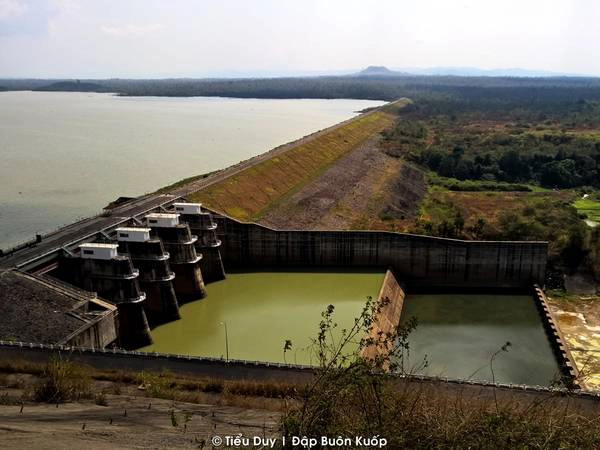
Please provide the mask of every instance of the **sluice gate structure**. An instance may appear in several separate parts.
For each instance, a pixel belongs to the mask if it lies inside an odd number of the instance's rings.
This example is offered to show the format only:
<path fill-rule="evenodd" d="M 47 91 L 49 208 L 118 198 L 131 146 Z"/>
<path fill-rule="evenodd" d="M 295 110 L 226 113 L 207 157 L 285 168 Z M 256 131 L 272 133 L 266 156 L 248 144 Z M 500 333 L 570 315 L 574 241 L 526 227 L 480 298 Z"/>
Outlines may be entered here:
<path fill-rule="evenodd" d="M 121 227 L 116 230 L 119 253 L 130 257 L 134 266 L 139 270 L 139 286 L 146 295 L 145 312 L 151 327 L 180 318 L 178 301 L 173 284 L 175 276 L 169 265 L 170 254 L 166 252 L 162 241 L 158 238 L 150 236 L 151 229 L 142 227 Z"/>
<path fill-rule="evenodd" d="M 21 251 L 3 253 L 6 257 L 0 259 L 0 272 L 30 273 L 55 282 L 44 285 L 50 290 L 57 284 L 75 287 L 116 307 L 113 319 L 116 332 L 115 338 L 94 347 L 116 346 L 128 349 L 140 348 L 152 343 L 151 328 L 180 318 L 179 305 L 184 302 L 203 298 L 206 294 L 202 270 L 203 253 L 197 251 L 209 247 L 211 280 L 223 279 L 225 275 L 219 251 L 220 244 L 215 235 L 216 224 L 212 220 L 210 212 L 203 210 L 200 204 L 184 203 L 184 215 L 200 233 L 201 243 L 188 224 L 179 218 L 183 215 L 175 210 L 174 203 L 182 198 L 177 197 L 128 217 L 91 218 L 96 222 L 110 221 L 114 223 L 91 233 L 84 229 L 85 235 L 78 237 L 75 231 L 72 237 L 67 235 L 58 240 L 62 245 L 46 250 L 49 243 L 42 239 L 37 254 L 31 246 Z"/>

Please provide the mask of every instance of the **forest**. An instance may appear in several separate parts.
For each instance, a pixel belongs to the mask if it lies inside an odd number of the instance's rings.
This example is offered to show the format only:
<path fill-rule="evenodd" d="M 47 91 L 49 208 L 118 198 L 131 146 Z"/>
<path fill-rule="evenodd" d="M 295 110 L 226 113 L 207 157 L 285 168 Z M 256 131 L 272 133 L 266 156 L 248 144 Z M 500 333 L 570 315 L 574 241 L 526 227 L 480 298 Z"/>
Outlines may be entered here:
<path fill-rule="evenodd" d="M 387 154 L 402 159 L 426 172 L 429 182 L 429 190 L 419 207 L 418 218 L 404 231 L 464 239 L 505 240 L 541 240 L 549 242 L 550 273 L 586 272 L 600 279 L 600 227 L 589 227 L 583 219 L 589 218 L 580 206 L 586 203 L 592 212 L 600 203 L 600 102 L 577 95 L 559 100 L 559 96 L 541 96 L 532 101 L 525 95 L 520 99 L 511 88 L 506 93 L 492 89 L 483 97 L 478 89 L 454 96 L 437 96 L 432 94 L 416 99 L 408 107 L 395 111 L 399 116 L 394 128 L 384 133 L 382 147 Z"/>
<path fill-rule="evenodd" d="M 109 92 L 130 96 L 215 96 L 249 98 L 351 98 L 355 99 L 392 100 L 402 97 L 407 97 L 420 100 L 419 105 L 429 111 L 433 108 L 451 114 L 458 105 L 453 101 L 457 98 L 465 99 L 460 108 L 482 111 L 482 106 L 495 113 L 508 107 L 526 103 L 538 104 L 537 113 L 552 114 L 551 105 L 571 103 L 575 99 L 600 100 L 600 79 L 580 77 L 530 78 L 491 77 L 423 76 L 402 75 L 386 77 L 349 75 L 344 76 L 266 78 L 206 79 L 179 78 L 167 79 L 85 79 L 78 80 L 0 79 L 0 84 L 9 90 L 62 90 L 60 83 L 79 83 L 96 84 L 99 92 Z"/>

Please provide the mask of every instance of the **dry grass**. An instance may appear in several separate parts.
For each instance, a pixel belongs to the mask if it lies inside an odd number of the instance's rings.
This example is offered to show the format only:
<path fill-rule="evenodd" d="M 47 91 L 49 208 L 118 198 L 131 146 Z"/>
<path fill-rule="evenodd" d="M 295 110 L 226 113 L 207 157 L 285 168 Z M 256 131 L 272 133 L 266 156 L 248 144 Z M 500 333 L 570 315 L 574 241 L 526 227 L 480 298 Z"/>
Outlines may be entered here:
<path fill-rule="evenodd" d="M 292 148 L 286 152 L 262 162 L 191 196 L 191 200 L 201 202 L 210 208 L 222 211 L 227 214 L 241 220 L 257 220 L 281 199 L 294 192 L 319 175 L 338 159 L 372 136 L 392 125 L 393 117 L 380 111 L 358 118 L 342 126 Z"/>
<path fill-rule="evenodd" d="M 79 379 L 90 379 L 98 383 L 85 391 L 87 397 L 94 398 L 95 402 L 105 403 L 100 399 L 107 394 L 121 395 L 126 394 L 144 395 L 150 398 L 159 398 L 192 403 L 265 409 L 275 411 L 282 411 L 284 399 L 296 397 L 303 392 L 304 386 L 293 383 L 275 382 L 260 382 L 249 380 L 226 380 L 215 378 L 186 376 L 173 374 L 169 371 L 153 372 L 139 372 L 124 370 L 102 370 L 69 362 L 66 358 L 58 364 L 35 363 L 20 359 L 7 359 L 0 361 L 0 387 L 22 388 L 32 393 L 31 399 L 41 401 L 49 401 L 45 398 L 51 396 L 50 402 L 61 402 L 82 398 L 83 389 L 80 389 Z M 23 374 L 33 375 L 28 387 L 15 378 Z M 72 374 L 82 374 L 77 380 L 73 380 Z M 85 387 L 90 385 L 84 380 Z M 73 389 L 74 383 L 78 389 Z M 103 387 L 98 387 L 99 382 Z"/>

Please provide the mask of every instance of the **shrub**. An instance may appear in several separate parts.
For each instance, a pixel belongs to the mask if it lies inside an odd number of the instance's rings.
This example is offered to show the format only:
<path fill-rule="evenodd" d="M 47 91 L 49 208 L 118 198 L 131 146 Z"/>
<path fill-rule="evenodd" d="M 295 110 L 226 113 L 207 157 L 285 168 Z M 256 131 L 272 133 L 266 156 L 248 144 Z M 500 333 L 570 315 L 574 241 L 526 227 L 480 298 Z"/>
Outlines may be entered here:
<path fill-rule="evenodd" d="M 41 402 L 60 403 L 79 399 L 90 395 L 91 378 L 90 371 L 84 367 L 58 356 L 50 359 L 43 373 L 40 383 L 35 387 L 33 395 L 34 400 Z"/>

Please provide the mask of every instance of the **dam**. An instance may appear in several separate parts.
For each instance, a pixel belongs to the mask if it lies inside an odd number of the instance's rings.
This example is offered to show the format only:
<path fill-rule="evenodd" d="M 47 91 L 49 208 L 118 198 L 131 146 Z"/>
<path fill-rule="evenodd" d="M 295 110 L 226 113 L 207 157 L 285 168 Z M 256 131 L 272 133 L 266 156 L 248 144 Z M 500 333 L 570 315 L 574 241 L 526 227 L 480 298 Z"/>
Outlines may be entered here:
<path fill-rule="evenodd" d="M 109 214 L 90 220 L 107 225 L 91 232 L 89 222 L 69 236 L 55 236 L 9 254 L 0 260 L 3 270 L 13 270 L 96 293 L 107 303 L 116 306 L 116 338 L 108 346 L 142 350 L 151 355 L 172 354 L 194 357 L 311 365 L 310 341 L 316 334 L 321 312 L 330 304 L 335 304 L 340 328 L 347 327 L 359 315 L 366 298 L 393 297 L 393 306 L 383 319 L 388 331 L 413 313 L 423 324 L 415 330 L 412 358 L 428 357 L 431 362 L 425 375 L 500 382 L 547 385 L 563 373 L 575 380 L 574 369 L 541 304 L 532 307 L 534 285 L 544 283 L 547 249 L 546 242 L 514 242 L 468 241 L 379 231 L 310 231 L 276 230 L 253 223 L 241 222 L 176 196 L 162 196 L 137 200 Z M 498 355 L 497 380 L 482 368 L 505 339 L 515 342 L 508 359 Z M 467 296 L 472 292 L 486 293 L 470 305 L 443 296 L 458 288 Z M 439 314 L 428 315 L 427 310 L 448 311 L 454 314 L 444 314 L 444 319 L 460 321 L 453 330 L 439 330 Z M 433 287 L 445 294 L 428 300 L 418 296 L 421 289 Z M 488 336 L 487 340 L 478 339 L 475 351 L 464 344 L 476 336 Z M 54 239 L 67 243 L 48 250 Z M 286 340 L 291 340 L 291 351 L 283 351 Z M 537 371 L 537 376 L 527 378 L 517 367 L 529 374 Z M 531 348 L 547 349 L 534 355 Z"/>

